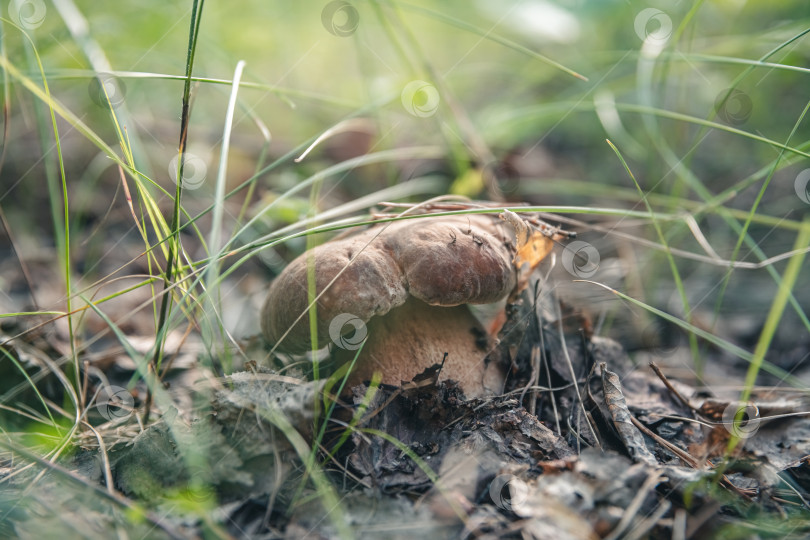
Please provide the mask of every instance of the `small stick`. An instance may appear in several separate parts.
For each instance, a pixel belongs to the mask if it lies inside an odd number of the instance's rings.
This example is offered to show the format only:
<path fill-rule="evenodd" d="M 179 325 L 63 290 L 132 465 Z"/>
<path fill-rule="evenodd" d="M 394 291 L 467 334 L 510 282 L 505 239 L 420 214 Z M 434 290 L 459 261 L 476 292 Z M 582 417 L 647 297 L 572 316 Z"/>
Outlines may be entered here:
<path fill-rule="evenodd" d="M 696 459 L 675 445 L 664 439 L 648 428 L 631 414 L 630 417 L 631 421 L 638 429 L 675 454 L 683 461 L 687 464 L 696 469 L 700 469 L 698 462 Z"/>
<path fill-rule="evenodd" d="M 662 471 L 658 470 L 650 470 L 643 484 L 639 489 L 617 525 L 604 540 L 618 540 L 630 525 L 633 519 L 638 513 L 649 492 L 661 481 Z"/>
<path fill-rule="evenodd" d="M 660 369 L 655 362 L 650 362 L 650 366 L 655 373 L 670 392 L 684 405 L 689 409 L 693 411 L 697 411 L 697 409 L 669 382 L 667 378 Z"/>
<path fill-rule="evenodd" d="M 640 430 L 652 438 L 657 442 L 674 453 L 684 462 L 696 469 L 701 469 L 698 464 L 697 460 L 689 454 L 661 437 L 652 431 L 632 415 L 630 417 L 633 424 Z M 725 486 L 750 502 L 751 498 L 739 488 L 732 483 L 725 474 L 721 477 Z"/>
<path fill-rule="evenodd" d="M 539 374 L 540 352 L 539 346 L 533 345 L 531 352 L 531 367 L 532 369 L 529 381 L 522 390 L 519 398 L 519 402 L 522 403 L 527 392 L 531 387 L 539 385 Z M 531 395 L 531 400 L 529 404 L 529 411 L 533 416 L 536 411 L 536 392 L 533 391 Z"/>

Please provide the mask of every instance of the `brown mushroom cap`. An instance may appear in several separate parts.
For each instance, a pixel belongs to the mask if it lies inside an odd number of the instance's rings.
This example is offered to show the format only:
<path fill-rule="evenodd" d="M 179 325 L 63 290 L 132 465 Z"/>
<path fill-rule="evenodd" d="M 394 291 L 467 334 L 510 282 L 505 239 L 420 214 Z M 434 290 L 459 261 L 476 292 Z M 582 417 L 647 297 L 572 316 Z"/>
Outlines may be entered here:
<path fill-rule="evenodd" d="M 351 313 L 365 322 L 405 303 L 409 295 L 435 306 L 493 303 L 503 298 L 514 288 L 516 280 L 510 231 L 493 215 L 472 215 L 413 219 L 378 225 L 352 236 L 326 243 L 295 259 L 272 283 L 262 311 L 261 324 L 264 336 L 275 345 L 288 330 L 292 329 L 277 346 L 280 351 L 299 354 L 312 348 L 309 320 L 306 315 L 295 322 L 308 306 L 307 279 L 307 261 L 314 261 L 316 294 L 322 293 L 339 272 L 344 271 L 317 301 L 318 346 L 325 346 L 329 339 L 329 324 L 338 314 Z"/>

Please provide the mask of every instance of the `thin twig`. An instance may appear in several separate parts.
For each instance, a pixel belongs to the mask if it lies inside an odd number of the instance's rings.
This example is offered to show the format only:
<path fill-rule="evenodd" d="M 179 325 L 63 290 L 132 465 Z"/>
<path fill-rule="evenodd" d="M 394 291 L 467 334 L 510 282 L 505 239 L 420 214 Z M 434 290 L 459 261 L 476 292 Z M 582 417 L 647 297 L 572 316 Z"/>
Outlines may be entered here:
<path fill-rule="evenodd" d="M 573 364 L 569 355 L 566 342 L 562 319 L 562 312 L 559 300 L 555 302 L 562 351 L 571 375 L 574 386 L 579 403 L 579 407 L 585 415 L 586 421 L 597 447 L 603 449 L 597 435 L 595 427 L 592 424 L 587 413 L 577 381 L 577 377 L 574 371 Z"/>
<path fill-rule="evenodd" d="M 532 346 L 531 355 L 531 373 L 526 385 L 522 388 L 518 402 L 523 403 L 524 398 L 530 387 L 539 385 L 539 374 L 540 352 L 539 346 L 536 344 Z M 533 391 L 529 406 L 529 411 L 531 414 L 535 414 L 535 395 Z"/>
<path fill-rule="evenodd" d="M 111 495 L 115 495 L 115 491 L 109 459 L 104 441 L 100 434 L 90 423 L 83 421 L 84 425 L 93 432 L 99 444 L 99 449 L 102 460 L 105 482 L 107 490 Z"/>
<path fill-rule="evenodd" d="M 655 440 L 659 444 L 663 446 L 679 457 L 683 461 L 687 464 L 696 469 L 700 469 L 700 467 L 697 459 L 693 457 L 678 447 L 656 434 L 632 415 L 630 417 L 633 424 L 644 433 Z"/>
<path fill-rule="evenodd" d="M 655 373 L 670 392 L 685 406 L 689 409 L 693 411 L 697 411 L 697 409 L 683 396 L 680 393 L 669 381 L 660 369 L 655 362 L 650 362 L 650 366 Z"/>
<path fill-rule="evenodd" d="M 624 540 L 636 540 L 641 538 L 653 527 L 659 522 L 664 515 L 668 512 L 672 505 L 671 501 L 664 500 L 650 517 L 644 520 L 636 527 L 624 537 Z"/>
<path fill-rule="evenodd" d="M 653 432 L 631 414 L 630 418 L 634 425 L 657 442 L 678 456 L 683 461 L 697 470 L 702 470 L 696 458 L 669 442 Z M 725 474 L 722 477 L 723 483 L 726 487 L 748 500 L 752 499 L 746 493 L 732 483 Z"/>
<path fill-rule="evenodd" d="M 620 521 L 608 536 L 604 537 L 604 540 L 618 540 L 631 523 L 633 519 L 640 509 L 649 491 L 657 485 L 663 473 L 657 470 L 651 470 L 648 474 L 647 478 L 643 484 L 638 490 L 631 502 L 626 509 Z"/>

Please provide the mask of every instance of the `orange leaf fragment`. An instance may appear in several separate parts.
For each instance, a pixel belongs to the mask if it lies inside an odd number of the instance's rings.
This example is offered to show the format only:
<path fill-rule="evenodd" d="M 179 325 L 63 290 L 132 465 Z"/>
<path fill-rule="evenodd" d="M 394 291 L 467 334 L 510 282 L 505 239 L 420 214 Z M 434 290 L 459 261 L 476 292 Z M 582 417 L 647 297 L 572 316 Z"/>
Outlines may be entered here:
<path fill-rule="evenodd" d="M 537 266 L 552 250 L 554 244 L 552 238 L 540 231 L 533 228 L 524 220 L 514 213 L 508 210 L 505 210 L 499 217 L 511 224 L 515 231 L 517 244 L 514 259 L 515 266 L 520 270 L 523 270 L 525 264 L 529 266 L 529 271 L 534 270 Z"/>
<path fill-rule="evenodd" d="M 553 247 L 553 243 L 551 239 L 538 231 L 534 231 L 522 245 L 519 242 L 515 258 L 515 262 L 518 268 L 522 268 L 524 264 L 528 264 L 532 270 L 550 253 Z"/>

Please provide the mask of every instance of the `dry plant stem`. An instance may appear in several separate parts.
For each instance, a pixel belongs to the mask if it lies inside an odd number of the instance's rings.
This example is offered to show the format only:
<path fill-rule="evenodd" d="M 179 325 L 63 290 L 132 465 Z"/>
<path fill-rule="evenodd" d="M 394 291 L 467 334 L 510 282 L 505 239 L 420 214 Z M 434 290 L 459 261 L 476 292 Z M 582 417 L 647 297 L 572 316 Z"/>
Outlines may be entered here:
<path fill-rule="evenodd" d="M 685 214 L 683 217 L 694 237 L 706 253 L 711 257 L 717 260 L 723 260 L 712 247 L 701 230 L 698 223 L 691 214 Z"/>
<path fill-rule="evenodd" d="M 687 513 L 685 509 L 679 508 L 674 513 L 672 529 L 672 540 L 686 540 Z"/>
<path fill-rule="evenodd" d="M 689 454 L 661 437 L 655 433 L 633 416 L 631 414 L 630 418 L 632 422 L 637 428 L 676 455 L 685 463 L 695 469 L 699 469 L 701 468 L 697 459 L 693 457 Z"/>
<path fill-rule="evenodd" d="M 343 464 L 339 463 L 333 459 L 332 462 L 342 473 L 344 480 L 345 485 L 345 478 L 348 477 L 355 483 L 363 486 L 367 488 L 367 489 L 371 489 L 372 487 L 369 482 L 364 482 L 362 478 L 354 474 L 349 470 L 348 466 Z M 319 444 L 318 447 L 321 452 L 325 455 L 329 455 L 329 450 L 324 444 Z"/>
<path fill-rule="evenodd" d="M 101 454 L 105 481 L 107 490 L 112 496 L 115 492 L 111 468 L 105 444 L 103 439 L 100 434 L 92 425 L 87 422 L 83 422 L 84 425 L 93 432 L 99 444 L 99 449 Z"/>
<path fill-rule="evenodd" d="M 83 384 L 81 389 L 80 398 L 80 403 L 83 410 L 87 403 L 86 399 L 87 395 L 87 391 L 89 380 L 89 361 L 85 359 L 83 362 Z"/>
<path fill-rule="evenodd" d="M 650 362 L 650 366 L 655 373 L 670 392 L 685 406 L 689 409 L 693 411 L 697 410 L 685 397 L 681 395 L 679 391 L 669 382 L 667 378 L 660 369 L 655 362 Z"/>
<path fill-rule="evenodd" d="M 529 380 L 521 392 L 519 400 L 522 404 L 528 390 L 532 387 L 539 385 L 540 361 L 540 351 L 538 345 L 533 345 L 531 353 L 531 374 Z M 532 392 L 529 404 L 529 410 L 530 414 L 534 415 L 536 411 L 536 392 L 532 391 Z"/>
<path fill-rule="evenodd" d="M 625 531 L 639 510 L 647 495 L 659 482 L 662 475 L 662 471 L 651 470 L 642 486 L 641 486 L 629 505 L 626 509 L 620 521 L 608 536 L 604 537 L 604 540 L 618 540 Z"/>
<path fill-rule="evenodd" d="M 554 416 L 555 425 L 557 430 L 557 435 L 561 437 L 562 435 L 558 410 L 556 404 L 556 397 L 553 388 L 549 395 Z M 542 331 L 540 335 L 541 341 L 541 355 L 547 377 L 549 387 L 550 389 L 552 385 L 550 368 L 547 356 L 545 353 L 544 340 L 544 334 Z"/>
<path fill-rule="evenodd" d="M 591 446 L 582 436 L 579 431 L 572 426 L 571 422 L 571 418 L 569 415 L 566 419 L 566 422 L 568 430 L 575 435 L 576 440 L 577 444 L 576 453 L 577 455 L 581 454 L 581 444 L 584 443 L 588 446 Z M 576 415 L 577 427 L 581 426 L 579 421 L 580 419 L 581 411 L 578 407 L 576 410 Z"/>
<path fill-rule="evenodd" d="M 678 456 L 684 462 L 697 470 L 702 469 L 697 459 L 681 449 L 667 441 L 652 431 L 632 415 L 630 415 L 631 420 L 641 431 Z M 751 500 L 750 496 L 738 488 L 728 479 L 726 475 L 722 475 L 723 484 L 730 489 L 748 500 Z"/>
<path fill-rule="evenodd" d="M 669 501 L 665 500 L 659 504 L 659 505 L 655 512 L 648 518 L 643 520 L 624 537 L 624 540 L 637 540 L 644 537 L 644 535 L 658 523 L 669 510 L 673 504 Z"/>
<path fill-rule="evenodd" d="M 810 252 L 810 248 L 801 249 L 788 251 L 756 263 L 751 263 L 743 261 L 732 261 L 724 259 L 716 259 L 709 255 L 703 255 L 672 247 L 666 247 L 659 243 L 617 230 L 615 227 L 605 227 L 564 216 L 538 212 L 539 217 L 555 220 L 564 223 L 628 240 L 635 244 L 655 249 L 664 252 L 667 248 L 672 255 L 729 269 L 762 269 L 782 260 L 790 258 L 797 254 Z M 630 224 L 628 220 L 623 220 L 624 225 Z"/>
<path fill-rule="evenodd" d="M 590 401 L 593 406 L 597 406 L 597 402 L 592 393 L 590 385 L 590 381 L 594 373 L 597 366 L 596 363 L 593 363 L 590 370 L 588 375 L 586 378 L 585 384 L 587 395 Z"/>
<path fill-rule="evenodd" d="M 792 485 L 787 481 L 780 475 L 777 475 L 782 482 L 790 491 L 794 493 L 797 498 L 801 501 L 801 505 L 810 510 L 810 501 L 804 498 L 802 494 Z"/>
<path fill-rule="evenodd" d="M 180 204 L 184 174 L 184 166 L 190 114 L 191 90 L 191 76 L 204 0 L 193 0 L 191 17 L 184 89 L 182 104 L 180 130 L 178 169 L 172 221 L 170 229 L 173 241 L 168 243 L 167 267 L 164 276 L 164 291 L 172 286 L 175 271 L 176 259 L 179 266 L 180 244 L 179 228 Z M 172 294 L 165 294 L 162 299 L 157 330 L 160 340 L 156 345 L 155 352 L 147 369 L 147 375 L 158 371 L 162 354 L 163 342 L 167 334 L 165 327 L 167 320 L 168 307 L 172 299 Z M 147 395 L 144 406 L 143 424 L 148 424 L 153 396 L 151 387 L 147 386 Z"/>
<path fill-rule="evenodd" d="M 723 425 L 723 422 L 709 422 L 692 418 L 681 416 L 675 415 L 659 414 L 661 413 L 650 412 L 649 415 L 664 419 L 668 419 L 675 420 L 687 423 L 692 423 L 700 425 L 711 429 L 712 428 L 718 425 Z"/>
<path fill-rule="evenodd" d="M 515 204 L 511 203 L 508 205 L 486 201 L 475 201 L 477 202 L 442 204 L 427 204 L 422 207 L 428 214 L 433 211 L 448 212 L 453 212 L 476 209 L 496 209 L 507 212 L 506 206 L 518 209 L 521 218 L 535 226 L 546 236 L 551 237 L 558 234 L 568 238 L 576 238 L 577 233 L 563 230 L 558 226 L 553 226 L 532 215 L 526 215 L 523 211 L 519 210 L 520 204 Z M 399 203 L 383 202 L 378 205 L 389 208 L 404 208 L 411 209 L 416 205 L 409 203 Z M 376 213 L 371 216 L 375 219 L 380 219 L 396 217 L 396 214 Z M 549 214 L 541 214 L 551 219 L 556 219 L 556 216 Z"/>
<path fill-rule="evenodd" d="M 125 197 L 135 226 L 143 238 L 149 238 L 141 225 L 141 224 L 134 209 L 132 198 L 123 168 L 119 164 L 118 168 L 122 186 L 123 186 Z M 145 254 L 149 257 L 151 256 L 157 266 L 157 258 L 152 253 L 144 252 L 130 262 L 133 262 Z M 102 279 L 106 279 L 106 277 Z"/>
<path fill-rule="evenodd" d="M 162 381 L 163 379 L 168 373 L 177 357 L 179 356 L 182 349 L 192 330 L 195 326 L 193 322 L 189 322 L 183 335 L 178 345 L 177 346 L 176 350 L 166 362 L 160 374 L 159 375 L 158 379 Z"/>
<path fill-rule="evenodd" d="M 782 475 L 777 475 L 782 482 L 787 488 L 789 490 L 801 501 L 801 504 L 795 503 L 791 503 L 799 506 L 803 506 L 808 509 L 810 509 L 810 502 L 804 498 L 798 490 L 781 476 Z"/>
<path fill-rule="evenodd" d="M 562 320 L 562 313 L 559 298 L 555 303 L 556 314 L 559 330 L 561 346 L 563 354 L 570 372 L 579 403 L 579 408 L 584 414 L 589 428 L 598 448 L 603 449 L 595 430 L 592 419 L 585 409 L 583 398 L 577 382 L 577 379 L 570 356 L 568 352 Z"/>
<path fill-rule="evenodd" d="M 545 346 L 545 332 L 541 318 L 537 311 L 536 303 L 539 297 L 539 290 L 542 284 L 548 284 L 549 276 L 555 265 L 555 261 L 553 259 L 547 274 L 537 284 L 538 289 L 534 297 L 535 305 L 533 309 L 536 328 L 540 339 L 539 348 L 540 359 L 542 362 L 542 366 L 546 373 L 547 383 L 550 390 L 549 397 L 551 404 L 558 436 L 562 436 L 559 415 L 556 403 L 555 389 L 552 386 L 551 373 Z M 533 392 L 534 397 L 531 404 L 536 407 L 536 392 Z M 539 376 L 538 378 L 538 386 L 539 384 Z"/>
<path fill-rule="evenodd" d="M 771 499 L 772 500 L 789 506 L 800 507 L 802 506 L 802 504 L 787 500 L 777 496 L 772 496 Z M 785 520 L 788 516 L 782 511 L 780 512 Z"/>
<path fill-rule="evenodd" d="M 432 210 L 453 211 L 470 209 L 475 208 L 489 208 L 498 209 L 502 207 L 503 203 L 483 201 L 478 201 L 474 202 L 444 203 L 433 203 L 424 205 L 420 205 L 412 203 L 404 203 L 382 202 L 378 205 L 387 208 L 412 208 L 415 206 L 421 206 L 428 211 Z"/>
<path fill-rule="evenodd" d="M 299 157 L 294 159 L 294 163 L 300 163 L 315 148 L 324 141 L 338 134 L 355 131 L 370 132 L 373 128 L 373 123 L 364 118 L 352 118 L 347 120 L 342 121 L 326 130 L 320 135 L 316 139 Z"/>

